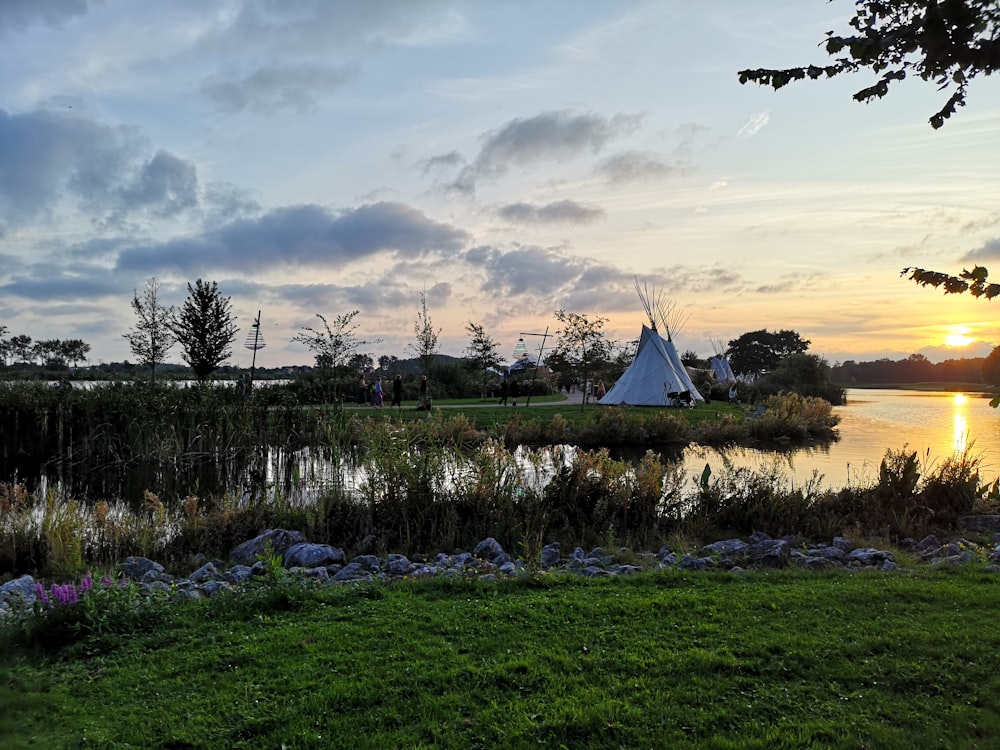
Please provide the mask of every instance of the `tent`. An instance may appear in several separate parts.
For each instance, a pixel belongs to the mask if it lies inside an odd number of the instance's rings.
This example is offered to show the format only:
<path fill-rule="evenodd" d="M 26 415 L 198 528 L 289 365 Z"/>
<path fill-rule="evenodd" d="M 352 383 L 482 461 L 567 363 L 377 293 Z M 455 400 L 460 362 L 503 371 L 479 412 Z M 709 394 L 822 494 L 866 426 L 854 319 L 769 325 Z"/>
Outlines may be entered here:
<path fill-rule="evenodd" d="M 598 403 L 604 405 L 636 405 L 663 406 L 687 404 L 705 400 L 695 387 L 682 364 L 672 341 L 663 338 L 655 329 L 643 325 L 636 355 L 632 363 L 614 385 Z"/>
<path fill-rule="evenodd" d="M 732 383 L 736 382 L 736 378 L 727 359 L 722 354 L 718 354 L 710 359 L 710 365 L 712 370 L 715 375 L 717 382 L 724 383 Z"/>

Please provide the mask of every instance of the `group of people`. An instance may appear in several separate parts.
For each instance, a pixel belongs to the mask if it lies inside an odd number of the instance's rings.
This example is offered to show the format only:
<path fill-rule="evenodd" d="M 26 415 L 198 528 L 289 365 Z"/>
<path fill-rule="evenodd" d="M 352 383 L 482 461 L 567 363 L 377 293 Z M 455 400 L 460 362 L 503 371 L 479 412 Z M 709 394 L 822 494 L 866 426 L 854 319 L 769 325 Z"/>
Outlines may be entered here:
<path fill-rule="evenodd" d="M 357 403 L 363 405 L 370 403 L 373 408 L 383 408 L 384 404 L 385 392 L 381 375 L 377 376 L 370 386 L 363 375 L 359 379 L 357 395 Z M 398 373 L 393 379 L 391 387 L 391 399 L 390 406 L 401 407 L 403 386 L 402 376 Z M 430 409 L 427 387 L 427 375 L 421 377 L 419 388 L 418 408 Z"/>

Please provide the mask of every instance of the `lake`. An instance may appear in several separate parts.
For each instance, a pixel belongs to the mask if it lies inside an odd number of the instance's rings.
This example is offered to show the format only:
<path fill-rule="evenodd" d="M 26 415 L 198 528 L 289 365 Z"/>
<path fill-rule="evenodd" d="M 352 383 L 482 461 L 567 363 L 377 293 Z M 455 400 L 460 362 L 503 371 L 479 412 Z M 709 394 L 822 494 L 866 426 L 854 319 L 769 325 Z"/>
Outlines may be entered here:
<path fill-rule="evenodd" d="M 780 461 L 788 476 L 800 483 L 810 480 L 815 470 L 823 476 L 823 486 L 836 488 L 876 478 L 887 449 L 916 451 L 923 467 L 936 466 L 943 460 L 967 450 L 980 459 L 984 478 L 992 479 L 1000 475 L 1000 409 L 990 408 L 989 399 L 981 394 L 882 389 L 847 389 L 847 404 L 834 408 L 840 419 L 838 441 L 818 446 L 777 451 L 764 451 L 746 448 L 733 448 L 722 451 L 696 446 L 685 449 L 683 460 L 689 474 L 699 476 L 707 462 L 716 474 L 722 469 L 723 455 L 735 466 L 756 466 L 776 460 Z"/>

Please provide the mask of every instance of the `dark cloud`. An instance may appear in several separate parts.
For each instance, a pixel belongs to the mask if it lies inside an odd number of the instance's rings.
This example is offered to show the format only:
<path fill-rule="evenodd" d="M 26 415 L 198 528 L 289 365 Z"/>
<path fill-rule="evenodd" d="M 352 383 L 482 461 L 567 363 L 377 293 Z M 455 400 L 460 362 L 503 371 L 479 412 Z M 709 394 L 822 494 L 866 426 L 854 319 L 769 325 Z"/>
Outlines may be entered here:
<path fill-rule="evenodd" d="M 121 296 L 124 290 L 119 281 L 105 270 L 94 269 L 89 275 L 71 275 L 56 273 L 39 274 L 34 276 L 15 277 L 7 283 L 0 286 L 0 294 L 21 297 L 39 301 L 97 298 L 108 296 Z"/>
<path fill-rule="evenodd" d="M 299 65 L 299 66 L 260 68 L 250 75 L 238 80 L 224 80 L 217 77 L 203 83 L 202 91 L 222 112 L 235 113 L 245 110 L 261 114 L 273 114 L 285 112 L 305 113 L 314 110 L 322 99 L 357 78 L 358 70 L 356 65 L 334 66 Z"/>
<path fill-rule="evenodd" d="M 197 175 L 194 165 L 162 150 L 150 156 L 145 139 L 133 128 L 114 128 L 77 115 L 44 111 L 15 115 L 0 111 L 0 233 L 55 214 L 64 198 L 75 202 L 97 223 L 119 223 L 137 214 L 166 217 L 197 205 Z"/>
<path fill-rule="evenodd" d="M 988 241 L 981 247 L 967 253 L 959 261 L 967 263 L 973 262 L 975 263 L 993 261 L 1000 258 L 1000 238 L 995 238 Z"/>
<path fill-rule="evenodd" d="M 288 207 L 272 211 L 258 218 L 238 220 L 200 236 L 179 239 L 157 245 L 134 248 L 120 254 L 118 265 L 119 269 L 149 273 L 162 269 L 175 269 L 189 274 L 210 268 L 239 268 L 250 273 L 276 267 L 301 266 L 335 266 L 385 251 L 407 255 L 458 251 L 467 243 L 467 233 L 448 224 L 433 221 L 420 211 L 402 204 L 383 202 L 334 213 L 315 205 Z"/>
<path fill-rule="evenodd" d="M 501 207 L 497 212 L 498 216 L 508 221 L 525 224 L 550 224 L 554 223 L 587 224 L 605 216 L 604 210 L 598 207 L 584 204 L 571 200 L 564 200 L 543 205 L 538 205 L 520 202 Z"/>
<path fill-rule="evenodd" d="M 656 180 L 671 176 L 681 170 L 680 166 L 667 164 L 655 153 L 643 151 L 628 151 L 608 158 L 599 164 L 595 170 L 598 175 L 612 183 L 622 183 L 640 181 Z"/>
<path fill-rule="evenodd" d="M 448 187 L 453 191 L 472 194 L 480 179 L 495 179 L 505 174 L 510 167 L 527 165 L 543 161 L 568 159 L 585 153 L 598 153 L 611 140 L 631 132 L 638 126 L 640 117 L 632 115 L 619 115 L 609 118 L 594 114 L 575 115 L 564 111 L 542 113 L 530 118 L 512 120 L 499 130 L 485 135 L 483 148 L 473 162 L 462 170 Z"/>
<path fill-rule="evenodd" d="M 206 185 L 203 200 L 206 211 L 206 223 L 210 226 L 217 226 L 229 223 L 238 219 L 248 218 L 258 215 L 261 210 L 261 206 L 249 190 L 228 183 L 214 182 Z"/>
<path fill-rule="evenodd" d="M 0 5 L 0 34 L 7 30 L 20 31 L 37 22 L 59 27 L 74 17 L 84 15 L 88 9 L 88 0 L 1 0 Z"/>
<path fill-rule="evenodd" d="M 420 165 L 424 174 L 440 169 L 453 169 L 465 163 L 465 159 L 458 151 L 452 151 L 447 153 L 434 156 L 421 162 Z"/>
<path fill-rule="evenodd" d="M 481 287 L 482 291 L 505 298 L 516 295 L 543 296 L 548 299 L 557 299 L 589 278 L 597 283 L 587 283 L 587 290 L 592 291 L 596 286 L 605 285 L 622 276 L 621 272 L 609 266 L 598 265 L 585 258 L 570 256 L 555 250 L 537 247 L 522 247 L 504 252 L 490 246 L 470 249 L 465 255 L 465 260 L 472 266 L 481 270 L 485 277 Z"/>

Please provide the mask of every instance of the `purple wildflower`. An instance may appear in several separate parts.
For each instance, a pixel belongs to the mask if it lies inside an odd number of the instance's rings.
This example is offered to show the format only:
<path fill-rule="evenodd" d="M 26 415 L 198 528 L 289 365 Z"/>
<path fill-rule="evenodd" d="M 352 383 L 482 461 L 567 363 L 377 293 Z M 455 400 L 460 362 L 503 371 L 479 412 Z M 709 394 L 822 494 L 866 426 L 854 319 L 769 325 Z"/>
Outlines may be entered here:
<path fill-rule="evenodd" d="M 113 581 L 110 576 L 106 575 L 102 577 L 101 586 L 105 588 L 109 588 L 113 586 Z"/>
<path fill-rule="evenodd" d="M 38 600 L 46 607 L 50 607 L 51 603 L 41 583 L 36 583 L 36 595 Z"/>
<path fill-rule="evenodd" d="M 90 591 L 93 587 L 93 578 L 91 572 L 87 572 L 81 580 L 80 583 L 80 587 L 81 593 L 86 593 Z"/>

